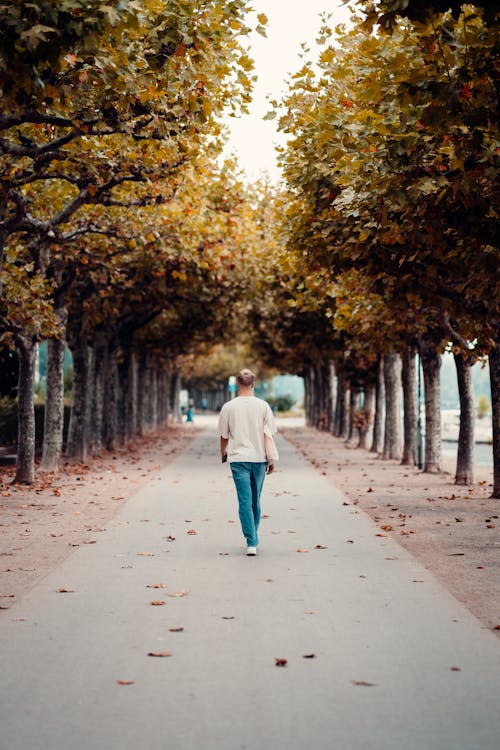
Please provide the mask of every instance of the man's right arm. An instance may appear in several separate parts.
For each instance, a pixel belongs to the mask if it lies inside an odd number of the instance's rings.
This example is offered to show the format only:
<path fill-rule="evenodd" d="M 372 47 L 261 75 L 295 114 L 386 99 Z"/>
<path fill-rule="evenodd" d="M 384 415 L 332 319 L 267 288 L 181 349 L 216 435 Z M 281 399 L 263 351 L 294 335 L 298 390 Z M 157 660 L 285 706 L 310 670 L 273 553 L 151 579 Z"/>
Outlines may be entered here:
<path fill-rule="evenodd" d="M 227 448 L 229 440 L 228 439 L 221 436 L 220 439 L 220 443 L 221 457 L 223 463 L 227 460 Z"/>

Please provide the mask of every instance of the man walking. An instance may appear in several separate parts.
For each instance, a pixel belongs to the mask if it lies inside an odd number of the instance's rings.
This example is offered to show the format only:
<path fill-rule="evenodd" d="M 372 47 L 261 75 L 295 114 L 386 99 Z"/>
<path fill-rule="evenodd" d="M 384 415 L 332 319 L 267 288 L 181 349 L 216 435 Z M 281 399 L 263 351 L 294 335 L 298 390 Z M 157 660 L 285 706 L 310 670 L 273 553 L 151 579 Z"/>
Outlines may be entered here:
<path fill-rule="evenodd" d="M 237 493 L 239 506 L 239 515 L 243 534 L 247 542 L 247 555 L 255 557 L 258 544 L 258 530 L 260 519 L 260 497 L 266 473 L 271 473 L 275 465 L 266 459 L 264 440 L 264 428 L 267 427 L 271 434 L 276 432 L 273 414 L 267 402 L 254 396 L 255 374 L 248 369 L 242 369 L 237 376 L 238 396 L 223 405 L 219 417 L 220 450 L 223 462 L 229 461 Z"/>

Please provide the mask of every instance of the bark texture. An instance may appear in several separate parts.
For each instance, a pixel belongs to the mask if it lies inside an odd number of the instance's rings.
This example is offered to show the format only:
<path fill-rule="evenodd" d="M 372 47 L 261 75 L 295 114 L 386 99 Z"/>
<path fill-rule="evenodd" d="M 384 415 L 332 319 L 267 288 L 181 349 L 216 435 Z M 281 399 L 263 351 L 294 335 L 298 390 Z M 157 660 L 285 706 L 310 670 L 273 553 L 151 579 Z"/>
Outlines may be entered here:
<path fill-rule="evenodd" d="M 91 394 L 89 420 L 89 446 L 91 451 L 96 454 L 102 453 L 103 445 L 103 421 L 105 372 L 107 353 L 107 343 L 105 333 L 99 332 L 96 336 L 92 347 L 91 370 L 90 380 L 91 382 Z"/>
<path fill-rule="evenodd" d="M 442 469 L 441 428 L 440 376 L 441 356 L 437 350 L 433 341 L 420 341 L 420 347 L 425 393 L 425 438 L 424 473 L 440 473 Z"/>
<path fill-rule="evenodd" d="M 36 344 L 33 340 L 23 337 L 18 349 L 19 361 L 18 404 L 18 434 L 16 472 L 14 482 L 24 484 L 33 484 L 35 477 L 35 426 L 34 401 Z"/>
<path fill-rule="evenodd" d="M 399 355 L 393 353 L 384 356 L 385 405 L 386 405 L 383 458 L 388 459 L 395 459 L 400 460 L 402 456 L 401 421 L 401 394 L 402 390 L 401 375 L 401 359 Z"/>
<path fill-rule="evenodd" d="M 353 444 L 359 440 L 359 431 L 357 427 L 360 409 L 360 399 L 361 395 L 358 389 L 351 388 L 349 400 L 349 423 L 347 440 L 348 444 Z"/>
<path fill-rule="evenodd" d="M 65 337 L 62 332 L 60 338 L 47 341 L 47 361 L 46 392 L 44 416 L 44 433 L 41 468 L 48 471 L 57 471 L 60 467 L 62 455 L 63 443 L 64 415 L 64 369 Z"/>
<path fill-rule="evenodd" d="M 404 440 L 403 447 L 402 464 L 412 466 L 418 465 L 418 411 L 417 378 L 416 353 L 415 349 L 410 348 L 405 350 L 402 356 L 402 375 L 404 410 Z"/>
<path fill-rule="evenodd" d="M 459 353 L 454 355 L 456 368 L 460 405 L 460 423 L 458 443 L 455 484 L 460 485 L 471 485 L 474 480 L 474 428 L 475 424 L 474 401 L 472 374 L 472 359 L 466 355 Z"/>
<path fill-rule="evenodd" d="M 492 413 L 493 449 L 494 479 L 494 484 L 492 497 L 496 498 L 500 498 L 500 334 L 497 334 L 496 341 L 496 345 L 491 351 L 489 355 L 490 378 Z"/>
<path fill-rule="evenodd" d="M 375 392 L 376 388 L 375 384 L 370 383 L 365 389 L 363 407 L 363 421 L 359 428 L 359 442 L 358 447 L 365 449 L 367 448 L 367 443 L 368 435 L 373 423 L 375 407 Z"/>
<path fill-rule="evenodd" d="M 375 387 L 375 409 L 372 444 L 370 451 L 376 453 L 381 453 L 383 450 L 384 428 L 385 422 L 385 391 L 384 370 L 383 357 L 381 356 L 379 360 L 377 381 Z"/>
<path fill-rule="evenodd" d="M 86 462 L 88 455 L 87 404 L 89 380 L 89 361 L 87 340 L 84 336 L 72 336 L 69 341 L 73 359 L 73 385 L 72 402 L 68 440 L 66 451 L 67 457 L 76 461 Z"/>

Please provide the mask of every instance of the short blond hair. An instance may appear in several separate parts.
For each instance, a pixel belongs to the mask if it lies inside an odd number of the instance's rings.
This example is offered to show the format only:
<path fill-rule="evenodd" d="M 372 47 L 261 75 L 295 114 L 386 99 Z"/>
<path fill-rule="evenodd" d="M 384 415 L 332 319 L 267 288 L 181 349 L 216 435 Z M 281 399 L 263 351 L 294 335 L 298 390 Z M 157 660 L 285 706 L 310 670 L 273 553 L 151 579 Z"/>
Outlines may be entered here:
<path fill-rule="evenodd" d="M 249 369 L 242 369 L 237 376 L 237 382 L 239 385 L 247 387 L 255 385 L 256 375 Z"/>

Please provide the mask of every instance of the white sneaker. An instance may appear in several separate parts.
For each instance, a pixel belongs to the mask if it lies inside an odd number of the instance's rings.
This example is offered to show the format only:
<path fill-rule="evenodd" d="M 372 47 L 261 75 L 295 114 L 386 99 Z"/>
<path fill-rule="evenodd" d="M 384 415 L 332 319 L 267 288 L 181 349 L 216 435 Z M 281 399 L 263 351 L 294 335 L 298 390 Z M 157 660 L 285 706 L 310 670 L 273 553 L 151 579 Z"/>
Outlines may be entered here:
<path fill-rule="evenodd" d="M 246 551 L 247 556 L 256 556 L 257 552 L 257 548 L 252 546 L 248 546 L 247 549 L 247 553 Z"/>

